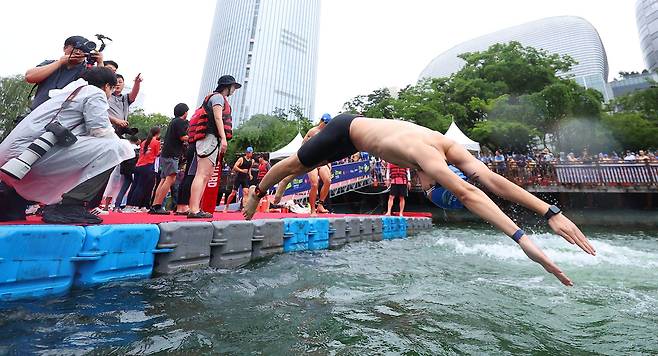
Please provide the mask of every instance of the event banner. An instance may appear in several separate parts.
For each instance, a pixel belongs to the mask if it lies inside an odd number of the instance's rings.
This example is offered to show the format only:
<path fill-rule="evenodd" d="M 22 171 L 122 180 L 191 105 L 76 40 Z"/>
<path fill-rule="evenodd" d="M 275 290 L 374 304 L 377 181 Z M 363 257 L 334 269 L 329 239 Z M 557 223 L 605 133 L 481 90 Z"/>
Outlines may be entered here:
<path fill-rule="evenodd" d="M 364 178 L 370 176 L 370 163 L 367 161 L 356 162 L 332 166 L 332 184 L 346 181 L 359 178 Z M 289 184 L 284 194 L 287 195 L 296 194 L 310 190 L 310 183 L 307 174 L 297 177 Z"/>

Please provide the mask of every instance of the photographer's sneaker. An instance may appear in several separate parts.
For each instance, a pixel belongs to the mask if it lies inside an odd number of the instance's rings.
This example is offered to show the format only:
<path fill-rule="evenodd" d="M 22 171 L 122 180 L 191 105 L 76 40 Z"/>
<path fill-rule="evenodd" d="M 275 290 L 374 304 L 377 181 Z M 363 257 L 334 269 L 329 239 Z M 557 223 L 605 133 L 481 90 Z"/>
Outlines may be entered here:
<path fill-rule="evenodd" d="M 65 205 L 59 204 L 44 207 L 42 220 L 47 223 L 62 224 L 83 224 L 81 225 L 99 224 L 103 221 L 101 218 L 88 212 L 83 205 Z"/>

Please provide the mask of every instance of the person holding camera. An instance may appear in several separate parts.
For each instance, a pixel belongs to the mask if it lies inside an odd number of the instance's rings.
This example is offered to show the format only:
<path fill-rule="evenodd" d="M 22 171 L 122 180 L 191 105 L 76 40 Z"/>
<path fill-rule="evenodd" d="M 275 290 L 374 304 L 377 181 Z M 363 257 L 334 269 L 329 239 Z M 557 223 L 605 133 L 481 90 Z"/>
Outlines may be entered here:
<path fill-rule="evenodd" d="M 37 85 L 36 92 L 29 109 L 34 110 L 50 98 L 49 91 L 53 89 L 59 89 L 63 88 L 80 77 L 86 68 L 86 63 L 92 66 L 94 62 L 99 67 L 103 67 L 103 56 L 101 52 L 95 51 L 96 44 L 81 36 L 71 36 L 65 40 L 63 49 L 64 55 L 57 60 L 48 60 L 44 61 L 35 67 L 28 70 L 25 74 L 25 80 L 29 83 Z"/>
<path fill-rule="evenodd" d="M 107 100 L 116 84 L 116 76 L 109 68 L 95 67 L 85 72 L 82 77 L 59 90 L 52 91 L 52 97 L 34 110 L 18 124 L 0 145 L 0 220 L 10 220 L 25 219 L 26 200 L 49 205 L 43 210 L 43 220 L 48 223 L 96 224 L 102 222 L 100 218 L 88 212 L 87 205 L 97 197 L 106 184 L 112 169 L 123 161 L 135 157 L 129 142 L 117 137 L 109 120 Z"/>

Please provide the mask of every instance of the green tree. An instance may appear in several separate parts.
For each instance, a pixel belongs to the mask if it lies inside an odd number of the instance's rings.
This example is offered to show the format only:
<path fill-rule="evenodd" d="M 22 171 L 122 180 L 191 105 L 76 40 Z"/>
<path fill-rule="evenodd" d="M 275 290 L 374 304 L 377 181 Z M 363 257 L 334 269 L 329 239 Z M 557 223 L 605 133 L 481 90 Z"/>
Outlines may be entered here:
<path fill-rule="evenodd" d="M 614 110 L 624 112 L 633 112 L 638 113 L 647 119 L 658 124 L 658 87 L 653 87 L 648 89 L 631 93 L 621 97 L 617 98 L 609 103 L 608 107 L 610 111 Z"/>
<path fill-rule="evenodd" d="M 501 120 L 489 120 L 477 123 L 471 131 L 472 138 L 478 141 L 493 152 L 497 149 L 501 149 L 505 151 L 520 152 L 526 152 L 531 141 L 538 134 L 537 130 L 521 122 Z"/>
<path fill-rule="evenodd" d="M 28 96 L 33 86 L 25 81 L 23 75 L 17 75 L 13 76 L 0 78 L 0 141 L 2 141 L 11 131 L 15 126 L 17 116 L 25 114 L 28 110 L 29 100 Z"/>
<path fill-rule="evenodd" d="M 601 120 L 602 125 L 612 136 L 619 144 L 618 148 L 623 149 L 637 150 L 644 149 L 658 149 L 658 142 L 656 139 L 658 136 L 658 126 L 655 121 L 645 118 L 641 113 L 635 112 L 624 112 L 604 115 Z"/>
<path fill-rule="evenodd" d="M 362 115 L 373 118 L 383 118 L 392 119 L 398 117 L 395 111 L 395 101 L 388 88 L 375 89 L 371 94 L 356 97 L 344 104 L 343 107 L 345 111 Z"/>
<path fill-rule="evenodd" d="M 157 113 L 145 114 L 142 109 L 139 109 L 129 114 L 128 118 L 129 126 L 132 127 L 138 128 L 139 131 L 137 135 L 139 137 L 142 139 L 146 138 L 150 129 L 157 126 L 161 128 L 161 135 L 164 137 L 166 130 L 171 118 L 166 115 Z"/>

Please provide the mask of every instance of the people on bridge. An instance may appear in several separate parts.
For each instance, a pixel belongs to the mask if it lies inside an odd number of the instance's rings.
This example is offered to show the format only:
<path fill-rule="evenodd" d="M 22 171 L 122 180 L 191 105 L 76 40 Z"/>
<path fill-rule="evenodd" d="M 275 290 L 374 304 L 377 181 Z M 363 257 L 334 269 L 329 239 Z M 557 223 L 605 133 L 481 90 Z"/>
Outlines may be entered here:
<path fill-rule="evenodd" d="M 303 144 L 297 153 L 274 165 L 258 186 L 250 187 L 249 198 L 243 212 L 246 219 L 252 219 L 259 201 L 273 185 L 290 175 L 297 176 L 333 161 L 339 160 L 362 150 L 403 167 L 417 169 L 423 188 L 428 191 L 430 186 L 437 184 L 454 193 L 467 208 L 514 239 L 530 259 L 542 265 L 545 270 L 551 273 L 565 285 L 572 286 L 572 282 L 552 260 L 547 256 L 530 239 L 484 192 L 455 174 L 448 166 L 448 161 L 465 173 L 472 181 L 476 181 L 498 196 L 521 205 L 547 218 L 549 226 L 571 244 L 575 244 L 588 254 L 595 255 L 595 250 L 577 226 L 566 217 L 558 208 L 543 201 L 489 169 L 461 146 L 437 132 L 405 121 L 367 118 L 349 114 L 341 114 L 334 118 L 323 130 Z"/>

